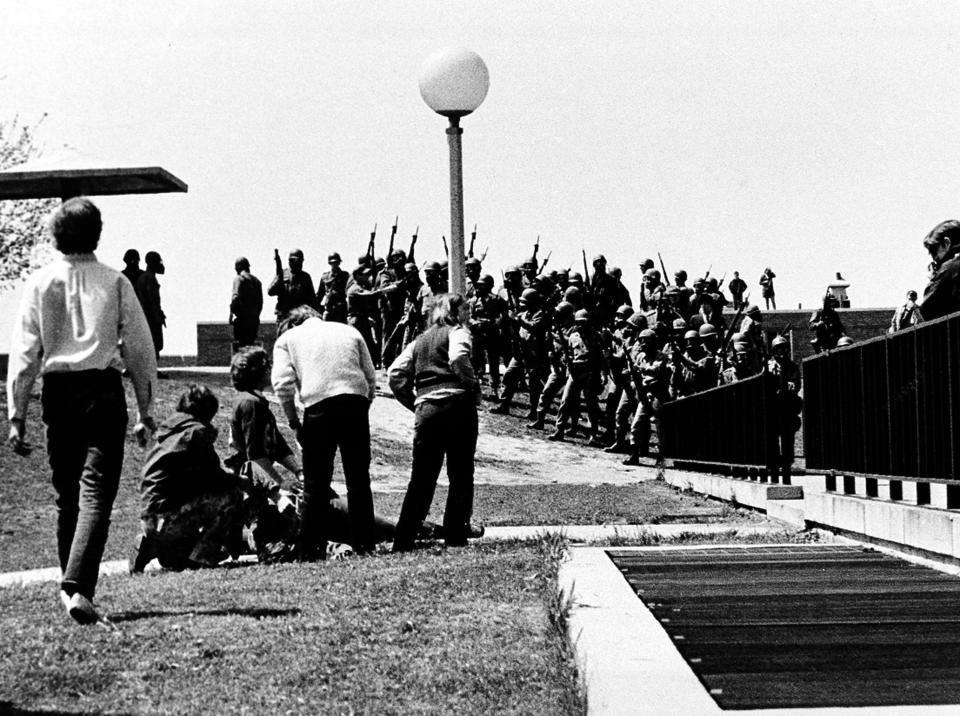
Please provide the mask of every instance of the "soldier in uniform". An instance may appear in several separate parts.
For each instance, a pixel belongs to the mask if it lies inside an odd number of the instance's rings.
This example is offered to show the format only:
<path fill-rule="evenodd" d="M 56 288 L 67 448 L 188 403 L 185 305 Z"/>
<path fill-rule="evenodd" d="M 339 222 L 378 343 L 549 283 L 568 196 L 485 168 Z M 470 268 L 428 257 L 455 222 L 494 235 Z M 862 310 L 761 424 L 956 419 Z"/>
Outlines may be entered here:
<path fill-rule="evenodd" d="M 288 254 L 288 270 L 281 270 L 279 254 L 275 253 L 278 271 L 268 288 L 268 295 L 277 297 L 276 316 L 278 332 L 283 321 L 292 309 L 303 304 L 317 309 L 317 297 L 314 291 L 314 286 L 310 274 L 303 271 L 304 255 L 300 249 L 294 249 Z"/>
<path fill-rule="evenodd" d="M 542 299 L 536 290 L 529 288 L 522 292 L 519 302 L 519 310 L 513 321 L 516 325 L 515 351 L 503 377 L 504 391 L 500 404 L 490 412 L 500 414 L 509 414 L 511 401 L 523 377 L 528 387 L 530 409 L 527 418 L 533 420 L 537 417 L 536 410 L 546 375 L 547 359 L 547 334 L 549 327 L 549 318 L 542 306 Z"/>
<path fill-rule="evenodd" d="M 404 348 L 419 335 L 421 322 L 421 307 L 419 299 L 420 290 L 423 286 L 416 264 L 409 262 L 404 265 L 403 279 L 401 283 L 404 296 L 404 321 L 402 345 Z M 395 331 L 400 330 L 395 327 Z"/>
<path fill-rule="evenodd" d="M 616 281 L 617 302 L 618 306 L 628 305 L 632 307 L 632 299 L 629 291 L 622 281 L 622 270 L 618 267 L 611 267 L 609 271 L 610 276 Z"/>
<path fill-rule="evenodd" d="M 523 291 L 522 276 L 519 268 L 515 266 L 509 266 L 503 274 L 504 285 L 499 289 L 497 294 L 503 301 L 507 309 L 501 320 L 500 327 L 502 354 L 504 364 L 508 365 L 513 356 L 516 336 L 515 326 L 512 320 L 518 311 L 520 295 Z"/>
<path fill-rule="evenodd" d="M 328 255 L 328 264 L 331 268 L 321 276 L 317 292 L 317 304 L 320 308 L 324 320 L 347 323 L 347 312 L 346 293 L 349 280 L 349 274 L 341 268 L 341 256 L 335 252 Z"/>
<path fill-rule="evenodd" d="M 230 306 L 230 323 L 233 327 L 234 339 L 234 351 L 242 347 L 254 344 L 257 340 L 263 303 L 262 286 L 260 280 L 250 273 L 250 265 L 248 259 L 240 256 L 235 262 L 236 275 L 233 284 Z"/>
<path fill-rule="evenodd" d="M 763 328 L 763 317 L 759 306 L 754 304 L 749 306 L 744 312 L 744 316 L 739 327 L 739 332 L 745 335 L 748 341 L 752 346 L 754 352 L 765 360 L 767 356 L 767 348 Z"/>
<path fill-rule="evenodd" d="M 417 302 L 419 306 L 420 323 L 419 332 L 426 330 L 435 305 L 440 296 L 448 292 L 447 284 L 443 277 L 443 268 L 438 262 L 432 261 L 426 264 L 424 271 L 425 283 L 421 286 L 417 296 Z"/>
<path fill-rule="evenodd" d="M 687 371 L 687 379 L 684 383 L 682 395 L 691 395 L 717 386 L 718 368 L 716 356 L 705 348 L 703 343 L 704 338 L 700 331 L 688 330 L 685 335 L 686 347 L 684 354 L 684 364 Z M 711 330 L 715 331 L 712 326 L 705 326 L 707 334 Z"/>
<path fill-rule="evenodd" d="M 526 427 L 533 429 L 544 429 L 546 416 L 557 394 L 563 389 L 567 379 L 567 370 L 564 358 L 564 352 L 567 332 L 574 323 L 575 307 L 565 301 L 561 301 L 554 310 L 554 319 L 549 336 L 549 349 L 548 356 L 550 371 L 538 401 L 536 419 Z"/>
<path fill-rule="evenodd" d="M 685 318 L 689 319 L 690 315 L 695 311 L 691 309 L 690 303 L 694 292 L 693 289 L 687 286 L 688 274 L 684 269 L 680 269 L 674 275 L 674 284 L 678 290 L 679 296 L 677 303 L 677 307 Z"/>
<path fill-rule="evenodd" d="M 612 325 L 617 308 L 621 305 L 620 299 L 621 293 L 618 287 L 618 281 L 606 271 L 607 261 L 603 254 L 598 254 L 593 259 L 592 263 L 594 271 L 591 281 L 589 293 L 593 301 L 593 308 L 597 324 L 601 326 Z"/>
<path fill-rule="evenodd" d="M 809 324 L 814 333 L 814 337 L 811 341 L 816 353 L 835 348 L 840 337 L 846 333 L 834 306 L 835 300 L 830 294 L 825 294 L 821 308 L 816 310 L 811 316 Z"/>
<path fill-rule="evenodd" d="M 773 419 L 775 423 L 774 430 L 777 440 L 777 453 L 769 466 L 772 479 L 776 481 L 779 473 L 783 484 L 790 484 L 790 477 L 794 454 L 794 446 L 795 434 L 800 427 L 801 422 L 799 417 L 802 407 L 802 401 L 799 395 L 801 384 L 799 368 L 790 357 L 790 346 L 786 338 L 778 335 L 771 343 L 772 356 L 767 362 L 767 370 L 777 381 L 774 403 Z"/>
<path fill-rule="evenodd" d="M 559 409 L 555 431 L 547 438 L 552 441 L 564 441 L 567 426 L 573 423 L 578 415 L 581 396 L 586 406 L 589 420 L 590 439 L 588 445 L 595 447 L 603 447 L 604 443 L 599 436 L 601 413 L 598 401 L 599 387 L 599 378 L 603 361 L 599 337 L 590 324 L 591 319 L 588 311 L 581 309 L 575 313 L 573 326 L 567 330 L 564 353 L 567 376 Z"/>
<path fill-rule="evenodd" d="M 524 288 L 535 288 L 534 284 L 538 274 L 538 262 L 536 258 L 530 257 L 521 264 L 521 268 L 522 276 L 521 280 Z"/>
<path fill-rule="evenodd" d="M 668 384 L 670 373 L 666 357 L 658 350 L 656 334 L 650 328 L 640 332 L 637 343 L 631 350 L 630 359 L 638 404 L 631 426 L 631 455 L 624 461 L 624 465 L 639 465 L 639 458 L 649 455 L 651 424 L 658 421 L 662 403 L 668 399 Z"/>
<path fill-rule="evenodd" d="M 363 338 L 369 351 L 375 367 L 380 367 L 380 350 L 373 333 L 373 324 L 376 319 L 380 292 L 372 288 L 370 270 L 363 266 L 358 266 L 352 273 L 352 279 L 346 290 L 347 318 L 348 325 L 356 328 Z"/>
<path fill-rule="evenodd" d="M 950 220 L 941 223 L 928 234 L 923 243 L 932 258 L 930 279 L 925 289 L 920 311 L 924 320 L 931 320 L 960 310 L 960 221 Z"/>
<path fill-rule="evenodd" d="M 618 308 L 613 329 L 601 329 L 601 337 L 607 345 L 607 352 L 609 356 L 609 371 L 614 387 L 607 397 L 605 408 L 605 423 L 607 427 L 607 452 L 624 452 L 628 446 L 626 440 L 627 426 L 616 418 L 623 402 L 624 394 L 628 392 L 632 393 L 632 382 L 627 364 L 629 345 L 632 336 L 635 332 L 630 320 L 634 313 L 632 306 L 624 304 Z"/>
<path fill-rule="evenodd" d="M 477 284 L 480 280 L 482 269 L 482 265 L 478 258 L 470 257 L 465 260 L 465 286 L 466 284 L 465 297 L 469 299 L 475 295 Z"/>
<path fill-rule="evenodd" d="M 661 273 L 654 268 L 649 268 L 644 272 L 643 279 L 643 284 L 640 291 L 640 305 L 642 310 L 647 311 L 655 309 L 658 305 L 662 296 L 665 292 L 665 288 L 661 282 Z"/>
<path fill-rule="evenodd" d="M 491 389 L 494 398 L 500 398 L 500 365 L 501 341 L 499 327 L 506 310 L 506 306 L 502 299 L 493 293 L 494 279 L 489 275 L 484 275 L 475 283 L 475 293 L 467 302 L 470 312 L 469 327 L 473 341 L 472 363 L 478 380 L 486 367 L 489 372 Z"/>
<path fill-rule="evenodd" d="M 379 303 L 381 347 L 382 361 L 385 366 L 391 363 L 398 353 L 399 341 L 395 338 L 391 345 L 389 340 L 398 324 L 403 317 L 404 295 L 402 280 L 405 274 L 406 254 L 401 250 L 395 250 L 389 257 L 388 263 L 376 278 L 375 286 L 380 293 Z"/>
<path fill-rule="evenodd" d="M 721 374 L 721 383 L 728 384 L 754 376 L 759 372 L 757 364 L 758 358 L 752 351 L 752 347 L 743 334 L 737 333 L 732 336 L 732 345 L 728 356 L 726 365 Z"/>

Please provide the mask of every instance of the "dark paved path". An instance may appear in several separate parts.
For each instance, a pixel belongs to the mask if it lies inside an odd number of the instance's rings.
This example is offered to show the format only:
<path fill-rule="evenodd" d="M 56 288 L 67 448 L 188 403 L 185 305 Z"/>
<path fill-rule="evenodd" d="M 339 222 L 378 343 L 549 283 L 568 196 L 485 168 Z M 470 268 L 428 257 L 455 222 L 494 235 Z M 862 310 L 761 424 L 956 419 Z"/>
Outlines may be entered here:
<path fill-rule="evenodd" d="M 639 596 L 652 611 L 717 703 L 724 709 L 927 704 L 960 704 L 960 579 L 866 549 L 829 545 L 799 545 L 713 549 L 665 549 L 645 552 L 609 550 L 609 554 Z"/>

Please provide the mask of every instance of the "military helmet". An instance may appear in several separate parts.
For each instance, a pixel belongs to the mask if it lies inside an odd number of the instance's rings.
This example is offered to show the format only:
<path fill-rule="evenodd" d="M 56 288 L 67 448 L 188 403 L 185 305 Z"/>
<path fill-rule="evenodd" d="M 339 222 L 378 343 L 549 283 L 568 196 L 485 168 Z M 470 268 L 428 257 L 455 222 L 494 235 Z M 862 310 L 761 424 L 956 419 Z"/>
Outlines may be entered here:
<path fill-rule="evenodd" d="M 756 316 L 761 316 L 761 311 L 758 305 L 752 304 L 746 309 L 745 314 L 752 318 Z"/>
<path fill-rule="evenodd" d="M 558 318 L 572 318 L 575 313 L 575 307 L 571 304 L 565 301 L 561 301 L 556 306 L 554 310 L 555 314 Z"/>
<path fill-rule="evenodd" d="M 424 267 L 424 272 L 429 274 L 438 273 L 441 271 L 441 266 L 438 262 L 434 261 L 429 261 Z"/>
<path fill-rule="evenodd" d="M 598 254 L 593 257 L 592 261 L 592 265 L 596 265 L 598 263 L 602 263 L 606 264 L 606 257 L 602 254 Z"/>
<path fill-rule="evenodd" d="M 583 276 L 578 272 L 574 271 L 568 273 L 568 280 L 572 282 L 576 281 L 577 282 L 583 282 Z"/>
<path fill-rule="evenodd" d="M 465 262 L 465 266 L 474 266 L 481 267 L 481 262 L 475 257 L 468 257 Z"/>
<path fill-rule="evenodd" d="M 687 326 L 686 321 L 682 318 L 675 318 L 672 324 L 672 328 L 676 331 L 684 330 Z"/>
<path fill-rule="evenodd" d="M 660 273 L 657 269 L 653 268 L 649 268 L 644 271 L 644 278 L 651 279 L 656 278 L 658 281 L 660 278 Z"/>
<path fill-rule="evenodd" d="M 579 288 L 575 286 L 568 286 L 565 290 L 563 296 L 564 300 L 571 303 L 579 303 L 581 299 L 581 292 Z"/>
<path fill-rule="evenodd" d="M 646 329 L 648 326 L 648 319 L 642 312 L 634 312 L 627 320 L 628 324 L 635 328 Z"/>
<path fill-rule="evenodd" d="M 504 272 L 504 276 L 516 275 L 520 274 L 520 268 L 514 265 L 510 265 Z"/>
<path fill-rule="evenodd" d="M 781 335 L 777 335 L 771 342 L 771 348 L 776 349 L 782 346 L 789 346 L 789 341 L 785 337 Z"/>
<path fill-rule="evenodd" d="M 590 313 L 585 309 L 580 309 L 575 312 L 574 317 L 575 322 L 580 323 L 588 323 L 590 320 Z"/>
<path fill-rule="evenodd" d="M 340 256 L 338 252 L 333 252 L 329 254 L 328 259 L 327 258 L 328 263 L 336 262 L 339 263 L 342 261 Z"/>
<path fill-rule="evenodd" d="M 418 268 L 416 264 L 411 262 L 405 263 L 403 268 L 405 273 L 410 274 L 410 273 L 417 274 L 418 272 Z"/>
<path fill-rule="evenodd" d="M 687 277 L 687 271 L 681 269 L 674 273 L 675 278 L 679 280 L 686 281 Z"/>
<path fill-rule="evenodd" d="M 687 341 L 696 340 L 700 338 L 700 335 L 697 330 L 690 329 L 685 332 L 683 338 Z"/>
<path fill-rule="evenodd" d="M 845 335 L 840 337 L 837 343 L 837 346 L 840 347 L 851 345 L 854 343 L 853 339 Z"/>
<path fill-rule="evenodd" d="M 746 343 L 748 340 L 746 333 L 738 332 L 733 334 L 731 339 L 733 343 L 741 342 L 742 343 Z"/>
<path fill-rule="evenodd" d="M 521 267 L 525 269 L 532 268 L 537 268 L 538 264 L 537 260 L 533 256 L 523 261 Z"/>
<path fill-rule="evenodd" d="M 700 326 L 698 331 L 701 338 L 712 336 L 716 336 L 717 332 L 716 328 L 711 324 L 705 323 Z"/>
<path fill-rule="evenodd" d="M 652 329 L 646 328 L 641 331 L 638 338 L 642 341 L 653 340 L 657 340 L 657 335 Z"/>
<path fill-rule="evenodd" d="M 617 308 L 616 313 L 617 317 L 625 320 L 630 317 L 634 313 L 634 309 L 629 304 L 623 304 Z"/>
<path fill-rule="evenodd" d="M 395 249 L 390 255 L 388 260 L 390 264 L 394 264 L 402 260 L 406 263 L 406 256 L 405 252 L 401 249 Z"/>
<path fill-rule="evenodd" d="M 479 280 L 479 283 L 487 286 L 491 288 L 495 285 L 494 277 L 488 274 L 482 275 Z"/>
<path fill-rule="evenodd" d="M 706 287 L 707 283 L 703 278 L 697 278 L 693 283 L 693 288 L 697 289 Z"/>
<path fill-rule="evenodd" d="M 520 300 L 526 302 L 538 302 L 540 298 L 540 293 L 536 290 L 532 288 L 527 288 L 521 293 Z"/>

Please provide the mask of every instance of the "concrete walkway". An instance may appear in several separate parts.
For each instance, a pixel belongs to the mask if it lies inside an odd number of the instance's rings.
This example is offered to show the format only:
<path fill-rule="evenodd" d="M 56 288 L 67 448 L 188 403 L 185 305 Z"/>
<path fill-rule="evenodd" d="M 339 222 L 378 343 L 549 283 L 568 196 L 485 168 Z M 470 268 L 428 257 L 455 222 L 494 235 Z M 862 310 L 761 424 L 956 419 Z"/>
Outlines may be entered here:
<path fill-rule="evenodd" d="M 733 533 L 732 537 L 752 535 L 782 529 L 773 524 L 757 525 L 715 524 L 701 524 L 570 526 L 520 526 L 488 527 L 480 542 L 538 539 L 548 535 L 561 535 L 576 543 L 589 543 L 609 541 L 634 541 L 653 538 L 669 539 L 684 534 L 714 534 Z M 0 574 L 0 587 L 14 587 L 43 582 L 58 582 L 61 577 L 59 566 Z M 128 560 L 105 561 L 100 565 L 100 576 L 126 574 L 129 570 Z M 147 568 L 158 569 L 154 561 Z"/>

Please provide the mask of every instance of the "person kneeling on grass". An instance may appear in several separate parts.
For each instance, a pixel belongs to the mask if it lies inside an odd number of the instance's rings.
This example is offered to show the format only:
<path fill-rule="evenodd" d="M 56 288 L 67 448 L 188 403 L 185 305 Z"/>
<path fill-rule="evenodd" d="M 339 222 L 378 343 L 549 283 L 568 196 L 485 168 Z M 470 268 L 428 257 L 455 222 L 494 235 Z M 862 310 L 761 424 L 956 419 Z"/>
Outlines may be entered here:
<path fill-rule="evenodd" d="M 179 398 L 176 412 L 163 422 L 156 433 L 158 441 L 146 457 L 141 486 L 142 509 L 141 518 L 142 533 L 138 535 L 130 562 L 130 572 L 141 571 L 154 556 L 164 568 L 176 570 L 216 565 L 229 556 L 236 557 L 241 550 L 243 492 L 240 478 L 224 470 L 214 446 L 218 431 L 211 423 L 219 407 L 217 398 L 208 387 L 193 385 Z"/>
<path fill-rule="evenodd" d="M 269 355 L 262 347 L 245 347 L 235 354 L 231 362 L 231 379 L 237 393 L 231 423 L 231 445 L 235 452 L 226 461 L 226 465 L 249 477 L 248 502 L 252 507 L 244 511 L 249 515 L 256 549 L 261 562 L 287 561 L 295 558 L 296 537 L 299 531 L 299 513 L 285 508 L 285 494 L 297 496 L 303 476 L 300 461 L 281 434 L 268 402 L 261 391 L 270 384 L 271 365 Z M 330 543 L 327 556 L 342 556 L 351 534 L 348 504 L 332 487 L 327 487 L 328 505 L 325 517 Z M 394 539 L 396 522 L 374 515 L 374 538 L 377 543 Z M 418 532 L 418 539 L 436 539 L 440 533 L 440 526 L 426 521 Z M 282 489 L 283 479 L 277 467 L 278 463 L 296 478 L 297 484 L 287 493 Z M 269 510 L 270 502 L 277 508 Z M 262 505 L 259 510 L 251 505 Z"/>

